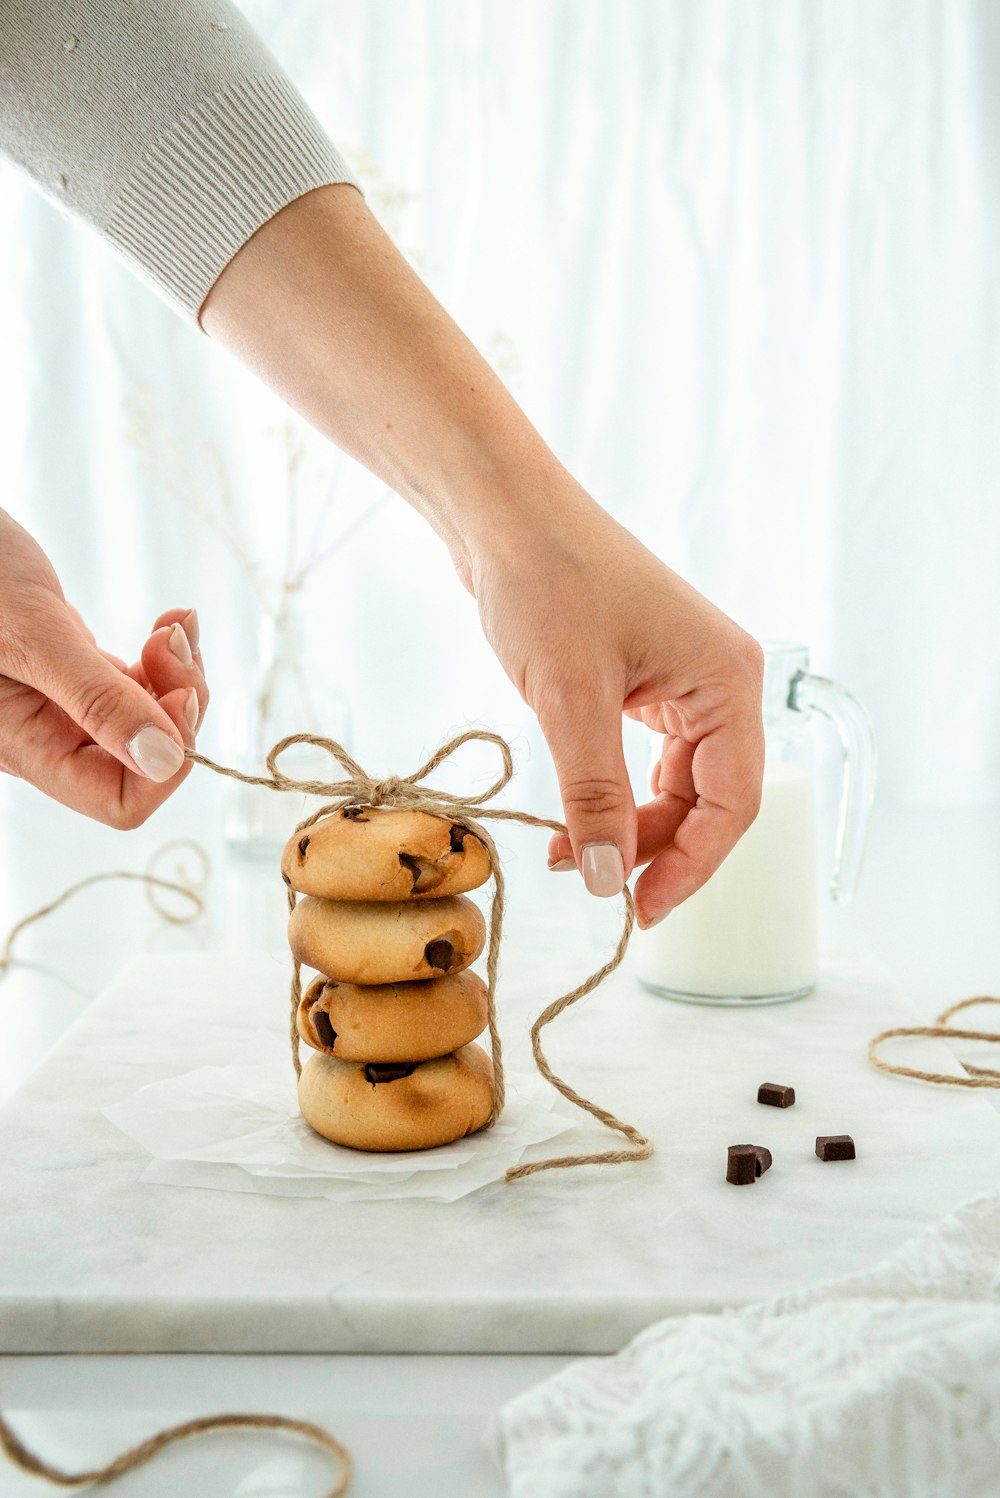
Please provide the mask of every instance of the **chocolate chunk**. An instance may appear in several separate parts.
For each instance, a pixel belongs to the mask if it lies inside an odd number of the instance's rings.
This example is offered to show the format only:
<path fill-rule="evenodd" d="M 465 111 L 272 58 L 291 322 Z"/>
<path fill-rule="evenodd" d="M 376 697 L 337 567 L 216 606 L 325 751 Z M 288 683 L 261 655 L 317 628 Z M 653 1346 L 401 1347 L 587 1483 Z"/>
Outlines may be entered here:
<path fill-rule="evenodd" d="M 785 1109 L 795 1104 L 795 1092 L 793 1087 L 772 1083 L 764 1083 L 759 1086 L 757 1097 L 758 1103 Z"/>
<path fill-rule="evenodd" d="M 453 944 L 445 939 L 437 939 L 427 944 L 425 948 L 425 958 L 429 966 L 447 973 L 455 963 L 456 955 Z"/>
<path fill-rule="evenodd" d="M 304 858 L 311 840 L 309 836 L 305 836 L 299 840 L 298 847 L 300 857 Z"/>
<path fill-rule="evenodd" d="M 342 809 L 342 814 L 344 818 L 357 822 L 369 822 L 371 819 L 363 814 L 364 808 L 360 806 L 349 806 Z"/>
<path fill-rule="evenodd" d="M 444 876 L 442 872 L 434 862 L 401 851 L 398 856 L 400 864 L 410 870 L 412 875 L 412 892 L 424 892 L 434 888 L 441 883 Z"/>
<path fill-rule="evenodd" d="M 373 1062 L 365 1064 L 364 1073 L 367 1081 L 373 1085 L 403 1078 L 411 1075 L 416 1068 L 416 1063 L 381 1063 Z"/>
<path fill-rule="evenodd" d="M 733 1184 L 751 1184 L 772 1165 L 772 1154 L 764 1147 L 747 1144 L 729 1146 L 727 1164 L 726 1180 Z"/>
<path fill-rule="evenodd" d="M 312 1022 L 321 1045 L 332 1051 L 335 1047 L 337 1033 L 333 1028 L 328 1015 L 324 1010 L 316 1008 L 312 1013 Z"/>
<path fill-rule="evenodd" d="M 852 1160 L 856 1158 L 856 1150 L 853 1138 L 849 1135 L 821 1136 L 816 1137 L 815 1153 L 821 1161 Z"/>
<path fill-rule="evenodd" d="M 726 1180 L 733 1184 L 751 1184 L 756 1178 L 757 1157 L 755 1148 L 750 1145 L 732 1145 L 728 1149 Z"/>
<path fill-rule="evenodd" d="M 460 824 L 453 823 L 450 828 L 450 843 L 451 851 L 458 852 L 463 851 L 465 837 L 468 835 L 468 829 Z"/>

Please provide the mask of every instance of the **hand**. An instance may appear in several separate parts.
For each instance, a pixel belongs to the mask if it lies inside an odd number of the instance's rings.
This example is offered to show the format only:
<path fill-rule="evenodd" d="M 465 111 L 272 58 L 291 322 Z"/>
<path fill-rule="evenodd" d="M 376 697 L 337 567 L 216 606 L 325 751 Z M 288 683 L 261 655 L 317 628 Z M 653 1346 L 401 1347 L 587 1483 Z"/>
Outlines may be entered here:
<path fill-rule="evenodd" d="M 515 534 L 498 529 L 490 546 L 459 561 L 460 576 L 476 597 L 485 633 L 510 678 L 537 715 L 555 762 L 569 835 L 554 834 L 549 843 L 550 867 L 580 868 L 588 888 L 596 895 L 617 894 L 637 863 L 647 865 L 634 889 L 639 926 L 649 927 L 702 886 L 751 824 L 759 810 L 764 754 L 761 702 L 764 655 L 756 642 L 596 505 L 567 476 L 556 502 L 537 494 L 536 513 L 544 518 Z M 653 785 L 654 801 L 636 808 L 622 752 L 621 712 L 665 735 Z"/>
<path fill-rule="evenodd" d="M 198 641 L 197 617 L 193 610 L 175 609 L 160 615 L 134 666 L 98 648 L 93 635 L 65 596 L 50 562 L 32 537 L 6 513 L 0 510 L 0 769 L 23 778 L 61 803 L 118 829 L 135 829 L 183 782 L 191 768 L 182 751 L 192 746 L 209 698 Z"/>
<path fill-rule="evenodd" d="M 640 923 L 647 926 L 704 884 L 757 814 L 763 769 L 762 654 L 756 643 L 600 509 L 559 464 L 496 375 L 400 255 L 354 188 L 335 184 L 303 195 L 261 227 L 228 263 L 202 307 L 201 323 L 323 432 L 404 496 L 439 532 L 479 607 L 484 629 L 507 673 L 537 714 L 556 763 L 570 837 L 551 841 L 555 863 L 570 855 L 594 894 L 616 894 L 637 862 L 649 864 L 634 887 Z M 666 734 L 653 802 L 636 809 L 622 754 L 621 711 Z"/>

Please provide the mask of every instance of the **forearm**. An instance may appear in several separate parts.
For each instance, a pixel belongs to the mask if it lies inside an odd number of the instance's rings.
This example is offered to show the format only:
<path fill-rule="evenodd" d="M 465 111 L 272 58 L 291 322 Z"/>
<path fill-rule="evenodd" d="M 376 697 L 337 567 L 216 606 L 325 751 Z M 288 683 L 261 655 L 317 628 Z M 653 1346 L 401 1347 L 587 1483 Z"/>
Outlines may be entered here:
<path fill-rule="evenodd" d="M 320 185 L 353 181 L 351 172 L 299 94 L 232 0 L 148 0 L 125 7 L 116 0 L 0 0 L 0 155 L 11 159 L 64 212 L 92 227 L 187 320 L 193 321 L 211 286 L 239 248 L 283 207 Z"/>
<path fill-rule="evenodd" d="M 497 376 L 400 254 L 355 189 L 338 185 L 309 193 L 284 209 L 249 240 L 216 282 L 201 311 L 204 330 L 231 349 L 308 420 L 412 503 L 443 537 L 461 571 L 468 554 L 501 538 L 511 546 L 530 524 L 592 504 L 551 453 Z"/>

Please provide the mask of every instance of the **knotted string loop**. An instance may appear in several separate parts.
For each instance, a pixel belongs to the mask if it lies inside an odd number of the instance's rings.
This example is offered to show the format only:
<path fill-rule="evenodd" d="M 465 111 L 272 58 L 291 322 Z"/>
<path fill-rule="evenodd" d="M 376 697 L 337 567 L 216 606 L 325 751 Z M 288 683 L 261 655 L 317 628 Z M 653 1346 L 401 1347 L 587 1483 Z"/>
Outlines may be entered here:
<path fill-rule="evenodd" d="M 469 729 L 446 742 L 421 766 L 408 777 L 392 775 L 380 779 L 370 776 L 345 748 L 333 739 L 309 733 L 297 733 L 284 737 L 273 746 L 266 756 L 267 776 L 254 776 L 222 766 L 193 750 L 186 750 L 186 756 L 214 771 L 242 782 L 277 790 L 324 796 L 345 805 L 390 806 L 405 809 L 422 809 L 430 802 L 443 809 L 465 809 L 480 808 L 503 790 L 513 777 L 513 760 L 509 745 L 500 735 L 484 729 Z M 503 771 L 492 785 L 476 793 L 456 794 L 423 785 L 423 779 L 465 743 L 480 740 L 495 744 L 501 752 Z M 345 779 L 326 781 L 293 777 L 281 770 L 277 762 L 284 751 L 297 744 L 307 744 L 329 753 L 347 774 Z"/>

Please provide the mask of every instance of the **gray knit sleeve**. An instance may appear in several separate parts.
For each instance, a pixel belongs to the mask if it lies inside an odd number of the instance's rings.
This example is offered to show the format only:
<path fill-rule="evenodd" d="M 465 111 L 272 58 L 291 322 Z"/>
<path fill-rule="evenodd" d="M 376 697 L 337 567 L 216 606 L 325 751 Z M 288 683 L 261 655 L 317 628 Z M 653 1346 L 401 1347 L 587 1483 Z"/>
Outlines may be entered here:
<path fill-rule="evenodd" d="M 230 259 L 262 224 L 303 193 L 325 184 L 357 182 L 301 97 L 236 6 L 223 0 L 0 0 L 0 151 L 25 170 L 43 192 L 67 212 L 91 225 L 186 318 L 195 321 L 209 290 Z"/>

